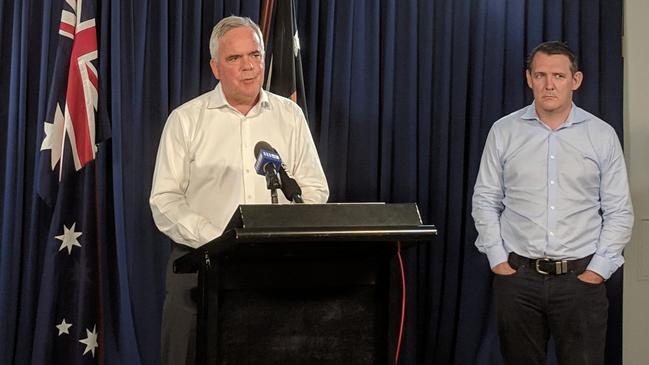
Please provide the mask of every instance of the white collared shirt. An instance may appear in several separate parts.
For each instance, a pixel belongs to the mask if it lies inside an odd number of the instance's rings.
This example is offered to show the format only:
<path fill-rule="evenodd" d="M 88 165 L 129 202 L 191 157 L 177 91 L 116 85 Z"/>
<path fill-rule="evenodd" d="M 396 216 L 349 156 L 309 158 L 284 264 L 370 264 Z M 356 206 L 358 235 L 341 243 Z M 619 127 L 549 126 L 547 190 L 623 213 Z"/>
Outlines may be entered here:
<path fill-rule="evenodd" d="M 150 204 L 155 222 L 159 229 L 175 242 L 196 248 L 221 235 L 236 207 L 241 204 L 270 204 L 271 200 L 264 176 L 257 174 L 254 167 L 256 160 L 253 150 L 258 141 L 265 141 L 276 149 L 289 172 L 301 187 L 305 203 L 323 203 L 327 201 L 329 193 L 327 182 L 314 143 L 304 116 L 300 108 L 290 100 L 262 90 L 257 104 L 245 116 L 228 104 L 219 83 L 216 88 L 180 106 L 171 113 L 166 122 L 159 145 L 150 198 Z M 278 196 L 280 203 L 289 203 L 280 192 Z"/>

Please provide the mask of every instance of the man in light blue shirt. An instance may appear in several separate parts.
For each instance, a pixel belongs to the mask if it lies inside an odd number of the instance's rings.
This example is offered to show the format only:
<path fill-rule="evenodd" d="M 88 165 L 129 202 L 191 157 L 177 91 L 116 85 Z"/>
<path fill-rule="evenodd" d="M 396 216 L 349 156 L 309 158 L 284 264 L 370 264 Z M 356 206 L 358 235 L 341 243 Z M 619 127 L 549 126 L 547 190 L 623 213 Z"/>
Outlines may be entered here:
<path fill-rule="evenodd" d="M 583 78 L 573 52 L 562 42 L 545 42 L 530 52 L 526 72 L 527 82 L 535 97 L 532 104 L 497 121 L 490 130 L 483 153 L 473 196 L 473 216 L 479 235 L 476 242 L 478 250 L 486 254 L 495 277 L 493 285 L 502 355 L 508 364 L 545 364 L 548 338 L 553 335 L 557 346 L 557 356 L 560 364 L 604 364 L 604 356 L 608 303 L 604 283 L 623 263 L 622 250 L 630 239 L 633 216 L 624 157 L 617 135 L 612 127 L 600 119 L 578 107 L 572 101 L 572 95 L 580 86 Z"/>

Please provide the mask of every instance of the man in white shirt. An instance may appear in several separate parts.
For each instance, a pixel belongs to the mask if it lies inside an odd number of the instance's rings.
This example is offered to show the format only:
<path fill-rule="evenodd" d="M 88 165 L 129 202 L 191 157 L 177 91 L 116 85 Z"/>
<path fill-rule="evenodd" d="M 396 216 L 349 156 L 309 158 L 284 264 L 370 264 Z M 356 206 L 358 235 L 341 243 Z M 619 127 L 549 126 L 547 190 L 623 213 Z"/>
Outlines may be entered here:
<path fill-rule="evenodd" d="M 154 220 L 159 229 L 175 242 L 167 269 L 166 297 L 163 311 L 161 344 L 162 364 L 194 363 L 196 305 L 189 292 L 197 284 L 195 275 L 177 275 L 172 273 L 172 264 L 175 259 L 221 235 L 230 217 L 239 204 L 270 204 L 271 199 L 265 178 L 255 172 L 254 146 L 260 141 L 265 141 L 278 151 L 289 172 L 301 187 L 305 203 L 325 203 L 328 198 L 328 186 L 304 115 L 299 107 L 290 100 L 262 90 L 264 75 L 264 45 L 259 27 L 248 18 L 231 16 L 223 19 L 214 28 L 210 39 L 211 69 L 219 83 L 215 89 L 187 102 L 173 111 L 166 122 L 158 150 L 150 200 Z M 280 202 L 289 203 L 280 193 Z"/>

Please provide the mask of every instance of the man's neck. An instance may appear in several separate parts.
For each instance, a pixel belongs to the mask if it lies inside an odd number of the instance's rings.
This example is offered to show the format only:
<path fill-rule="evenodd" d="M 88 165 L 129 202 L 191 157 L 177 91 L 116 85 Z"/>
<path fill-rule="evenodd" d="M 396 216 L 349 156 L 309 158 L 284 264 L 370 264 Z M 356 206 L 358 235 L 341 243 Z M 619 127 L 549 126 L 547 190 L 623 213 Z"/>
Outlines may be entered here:
<path fill-rule="evenodd" d="M 243 115 L 246 116 L 252 109 L 257 103 L 260 97 L 260 93 L 255 99 L 253 99 L 242 101 L 229 100 L 226 95 L 226 99 L 230 105 L 232 107 L 238 111 Z"/>
<path fill-rule="evenodd" d="M 566 122 L 569 117 L 571 111 L 572 105 L 571 105 L 563 110 L 547 111 L 539 110 L 537 107 L 536 111 L 537 115 L 541 121 L 545 124 L 550 128 L 554 130 L 558 128 Z"/>

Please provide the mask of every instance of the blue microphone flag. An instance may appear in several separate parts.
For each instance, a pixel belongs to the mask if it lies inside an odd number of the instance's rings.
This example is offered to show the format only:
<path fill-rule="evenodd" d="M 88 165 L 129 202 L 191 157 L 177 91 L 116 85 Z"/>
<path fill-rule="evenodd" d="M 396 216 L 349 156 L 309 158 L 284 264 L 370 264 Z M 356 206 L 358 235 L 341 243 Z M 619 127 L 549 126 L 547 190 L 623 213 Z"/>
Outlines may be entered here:
<path fill-rule="evenodd" d="M 255 164 L 255 168 L 256 172 L 260 175 L 266 175 L 265 166 L 269 164 L 273 165 L 277 172 L 280 168 L 282 163 L 281 159 L 278 154 L 272 152 L 264 149 L 260 149 L 258 154 L 256 163 Z"/>

